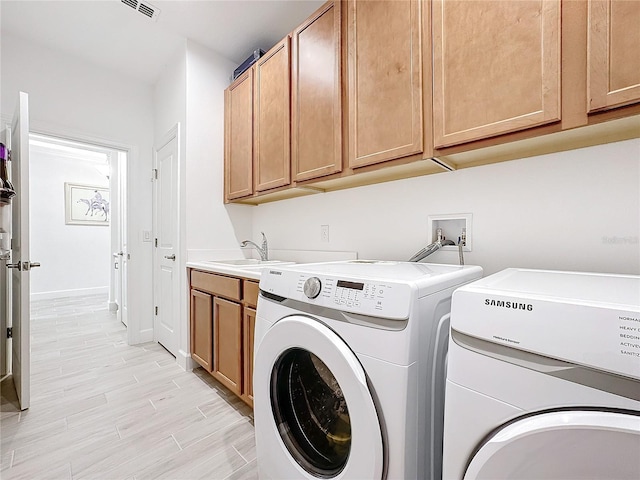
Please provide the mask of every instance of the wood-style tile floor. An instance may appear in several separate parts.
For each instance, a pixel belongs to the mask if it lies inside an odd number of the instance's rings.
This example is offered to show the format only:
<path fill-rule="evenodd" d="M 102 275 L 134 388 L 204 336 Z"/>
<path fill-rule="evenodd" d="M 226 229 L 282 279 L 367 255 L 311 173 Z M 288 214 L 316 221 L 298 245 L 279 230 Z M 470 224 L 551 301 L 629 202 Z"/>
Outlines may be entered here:
<path fill-rule="evenodd" d="M 19 479 L 137 479 L 257 479 L 252 411 L 248 407 L 201 369 L 186 373 L 175 362 L 174 358 L 157 343 L 127 346 L 126 329 L 107 308 L 107 299 L 103 296 L 85 297 L 33 302 L 31 325 L 31 408 L 19 412 L 10 378 L 3 380 L 0 427 L 1 455 L 0 477 L 4 480 Z"/>

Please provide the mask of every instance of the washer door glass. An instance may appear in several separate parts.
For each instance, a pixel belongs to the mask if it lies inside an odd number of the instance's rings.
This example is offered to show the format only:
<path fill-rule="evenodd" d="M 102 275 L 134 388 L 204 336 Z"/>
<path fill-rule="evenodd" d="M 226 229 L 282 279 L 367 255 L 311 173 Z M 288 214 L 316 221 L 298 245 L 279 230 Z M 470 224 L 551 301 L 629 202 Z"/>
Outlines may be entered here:
<path fill-rule="evenodd" d="M 274 364 L 271 380 L 271 401 L 273 414 L 281 436 L 292 457 L 308 472 L 319 477 L 333 477 L 343 469 L 349 456 L 351 444 L 351 424 L 348 406 L 340 386 L 334 375 L 324 362 L 314 354 L 302 348 L 292 348 L 282 353 Z"/>

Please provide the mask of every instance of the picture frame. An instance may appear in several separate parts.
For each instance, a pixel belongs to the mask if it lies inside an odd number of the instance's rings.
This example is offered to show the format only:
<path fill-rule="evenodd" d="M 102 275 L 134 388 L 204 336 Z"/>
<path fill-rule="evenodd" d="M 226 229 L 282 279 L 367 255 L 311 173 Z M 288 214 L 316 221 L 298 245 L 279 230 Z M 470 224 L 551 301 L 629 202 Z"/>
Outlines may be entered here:
<path fill-rule="evenodd" d="M 108 226 L 110 221 L 110 192 L 108 187 L 80 184 L 65 182 L 65 224 L 70 225 L 81 225 Z"/>

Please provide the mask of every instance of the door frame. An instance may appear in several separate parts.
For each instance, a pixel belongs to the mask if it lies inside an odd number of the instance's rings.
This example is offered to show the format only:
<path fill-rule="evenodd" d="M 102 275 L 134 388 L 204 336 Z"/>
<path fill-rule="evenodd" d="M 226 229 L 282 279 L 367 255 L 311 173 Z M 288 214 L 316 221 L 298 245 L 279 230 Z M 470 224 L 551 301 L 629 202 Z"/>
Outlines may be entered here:
<path fill-rule="evenodd" d="M 83 133 L 72 131 L 49 124 L 44 124 L 33 122 L 30 126 L 30 134 L 33 134 L 68 140 L 126 153 L 126 158 L 124 167 L 126 179 L 124 187 L 124 195 L 129 200 L 131 191 L 132 165 L 135 165 L 138 160 L 139 155 L 137 146 L 123 143 Z M 128 320 L 127 333 L 127 344 L 132 345 L 140 343 L 140 332 L 141 322 L 136 315 L 130 315 Z M 127 245 L 131 245 L 133 242 L 131 220 L 131 216 L 128 211 L 126 217 Z M 127 275 L 126 284 L 128 298 L 132 298 L 130 294 L 131 292 L 130 272 L 127 269 Z M 110 279 L 110 290 L 111 288 L 112 276 Z M 128 203 L 127 208 L 129 210 L 130 205 Z"/>
<path fill-rule="evenodd" d="M 188 340 L 189 330 L 184 319 L 184 312 L 188 312 L 187 305 L 187 296 L 183 287 L 187 285 L 186 270 L 186 255 L 184 231 L 185 205 L 184 193 L 185 177 L 185 168 L 182 150 L 181 123 L 177 122 L 154 144 L 153 161 L 153 170 L 157 173 L 158 163 L 158 154 L 161 149 L 174 139 L 176 140 L 177 162 L 176 196 L 177 206 L 176 231 L 175 240 L 176 262 L 175 267 L 178 274 L 178 291 L 174 292 L 174 300 L 178 306 L 180 317 L 177 323 L 178 347 L 176 354 L 176 361 L 183 369 L 188 370 L 193 369 L 194 363 L 190 357 Z M 159 285 L 158 268 L 159 262 L 157 249 L 154 242 L 158 237 L 158 198 L 157 179 L 154 175 L 152 191 L 152 235 L 154 243 L 153 252 L 153 269 L 152 274 L 153 302 L 154 308 L 158 305 Z M 154 311 L 154 341 L 156 341 L 156 317 Z"/>

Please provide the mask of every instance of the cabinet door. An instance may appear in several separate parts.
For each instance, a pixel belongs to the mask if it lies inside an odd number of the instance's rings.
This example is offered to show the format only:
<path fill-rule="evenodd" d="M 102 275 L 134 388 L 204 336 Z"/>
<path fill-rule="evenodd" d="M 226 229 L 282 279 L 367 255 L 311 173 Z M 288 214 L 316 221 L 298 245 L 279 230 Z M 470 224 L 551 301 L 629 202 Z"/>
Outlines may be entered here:
<path fill-rule="evenodd" d="M 588 58 L 588 111 L 590 112 L 628 104 L 640 101 L 640 2 L 625 0 L 589 0 Z"/>
<path fill-rule="evenodd" d="M 256 313 L 256 310 L 251 308 L 244 308 L 243 328 L 244 366 L 244 380 L 243 393 L 242 397 L 249 405 L 253 406 L 253 369 L 254 337 Z"/>
<path fill-rule="evenodd" d="M 339 172 L 342 168 L 342 107 L 340 46 L 341 38 L 341 1 L 327 3 L 306 22 L 293 32 L 292 39 L 292 157 L 295 180 L 305 180 Z"/>
<path fill-rule="evenodd" d="M 242 382 L 242 326 L 241 305 L 215 296 L 213 320 L 214 330 L 213 334 L 214 342 L 214 368 L 212 372 L 217 379 L 237 395 L 241 396 Z"/>
<path fill-rule="evenodd" d="M 556 121 L 560 119 L 560 4 L 558 0 L 533 0 L 511 1 L 498 0 L 478 1 L 454 0 L 432 0 L 432 17 L 434 68 L 433 105 L 434 142 L 436 147 L 453 145 L 519 130 Z"/>
<path fill-rule="evenodd" d="M 348 98 L 349 118 L 349 164 L 351 168 L 374 164 L 423 152 L 422 64 L 420 3 L 416 0 L 406 1 L 368 1 L 350 0 L 347 9 Z"/>
<path fill-rule="evenodd" d="M 253 195 L 253 94 L 254 90 L 253 83 L 253 69 L 249 69 L 236 80 L 225 92 L 225 200 L 230 200 Z"/>
<path fill-rule="evenodd" d="M 255 70 L 256 77 L 254 138 L 256 178 L 256 191 L 262 191 L 290 184 L 290 71 L 289 36 L 272 49 L 256 63 Z"/>
<path fill-rule="evenodd" d="M 210 373 L 213 367 L 213 349 L 212 345 L 213 313 L 213 298 L 211 295 L 192 289 L 190 297 L 191 357 Z"/>

